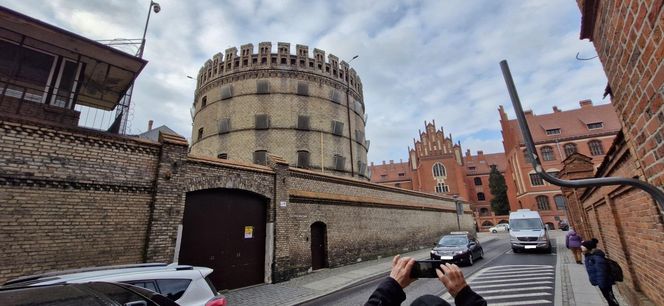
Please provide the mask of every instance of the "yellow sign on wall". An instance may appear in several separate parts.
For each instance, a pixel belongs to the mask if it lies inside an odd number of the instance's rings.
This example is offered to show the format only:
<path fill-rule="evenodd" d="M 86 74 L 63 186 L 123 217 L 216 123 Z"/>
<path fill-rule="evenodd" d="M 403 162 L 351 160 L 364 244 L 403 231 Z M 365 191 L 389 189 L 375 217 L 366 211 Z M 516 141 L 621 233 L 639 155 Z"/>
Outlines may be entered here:
<path fill-rule="evenodd" d="M 247 239 L 253 238 L 253 231 L 254 227 L 252 226 L 245 226 L 244 231 L 244 238 Z"/>

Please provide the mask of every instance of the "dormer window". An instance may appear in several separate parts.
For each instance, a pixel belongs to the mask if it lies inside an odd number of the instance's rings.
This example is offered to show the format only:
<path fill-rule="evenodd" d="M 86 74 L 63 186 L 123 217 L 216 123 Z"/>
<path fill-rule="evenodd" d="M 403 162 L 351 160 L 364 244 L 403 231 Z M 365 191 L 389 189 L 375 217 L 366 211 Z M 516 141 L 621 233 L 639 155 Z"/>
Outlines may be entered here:
<path fill-rule="evenodd" d="M 561 134 L 561 129 L 559 128 L 555 128 L 557 129 L 547 129 L 546 132 L 547 135 L 557 135 Z"/>
<path fill-rule="evenodd" d="M 587 124 L 587 128 L 590 129 L 599 129 L 603 128 L 603 122 L 593 122 L 595 123 L 591 123 Z"/>

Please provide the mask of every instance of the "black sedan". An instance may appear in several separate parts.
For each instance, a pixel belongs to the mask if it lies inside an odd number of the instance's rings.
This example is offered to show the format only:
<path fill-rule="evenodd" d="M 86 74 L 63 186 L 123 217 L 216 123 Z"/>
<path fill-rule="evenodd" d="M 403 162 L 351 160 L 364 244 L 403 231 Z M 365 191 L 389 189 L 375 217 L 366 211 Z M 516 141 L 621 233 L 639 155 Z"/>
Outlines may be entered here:
<path fill-rule="evenodd" d="M 457 264 L 473 265 L 474 261 L 482 258 L 484 253 L 482 247 L 477 239 L 467 232 L 453 232 L 448 235 L 444 235 L 435 245 L 430 254 L 432 260 L 440 260 Z"/>

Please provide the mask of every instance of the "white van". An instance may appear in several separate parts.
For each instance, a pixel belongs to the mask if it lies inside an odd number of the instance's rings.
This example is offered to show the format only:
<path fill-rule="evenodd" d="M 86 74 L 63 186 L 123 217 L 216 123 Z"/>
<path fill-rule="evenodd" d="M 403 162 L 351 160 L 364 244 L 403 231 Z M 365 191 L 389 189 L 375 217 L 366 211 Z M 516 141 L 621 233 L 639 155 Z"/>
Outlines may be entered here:
<path fill-rule="evenodd" d="M 549 238 L 548 231 L 538 212 L 527 209 L 520 209 L 515 212 L 511 212 L 509 217 L 510 235 L 510 243 L 513 250 L 516 253 L 526 250 L 543 250 L 549 253 L 551 252 L 552 248 L 551 242 Z"/>

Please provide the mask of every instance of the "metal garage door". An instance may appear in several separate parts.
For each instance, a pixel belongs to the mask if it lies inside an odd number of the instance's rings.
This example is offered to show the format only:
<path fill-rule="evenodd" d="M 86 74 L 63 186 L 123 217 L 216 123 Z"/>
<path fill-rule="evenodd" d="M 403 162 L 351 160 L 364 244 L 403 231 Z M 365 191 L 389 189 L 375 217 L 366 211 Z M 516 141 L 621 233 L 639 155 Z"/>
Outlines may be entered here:
<path fill-rule="evenodd" d="M 179 258 L 179 263 L 208 267 L 215 270 L 209 277 L 218 290 L 243 287 L 264 282 L 266 206 L 267 200 L 262 196 L 246 191 L 230 189 L 209 189 L 187 193 L 183 222 L 183 228 Z"/>

